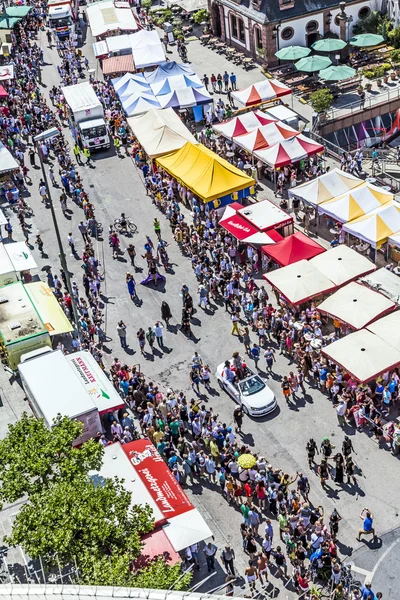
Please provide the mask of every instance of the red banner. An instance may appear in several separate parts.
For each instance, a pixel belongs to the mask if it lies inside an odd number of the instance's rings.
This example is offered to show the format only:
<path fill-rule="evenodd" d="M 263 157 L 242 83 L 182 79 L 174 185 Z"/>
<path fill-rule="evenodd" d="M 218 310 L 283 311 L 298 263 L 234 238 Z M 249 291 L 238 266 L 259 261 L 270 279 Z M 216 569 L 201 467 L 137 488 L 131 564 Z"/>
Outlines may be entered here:
<path fill-rule="evenodd" d="M 149 440 L 141 439 L 122 446 L 122 447 L 156 504 L 166 519 L 169 519 L 187 512 L 195 508 L 193 506 L 152 443 Z"/>

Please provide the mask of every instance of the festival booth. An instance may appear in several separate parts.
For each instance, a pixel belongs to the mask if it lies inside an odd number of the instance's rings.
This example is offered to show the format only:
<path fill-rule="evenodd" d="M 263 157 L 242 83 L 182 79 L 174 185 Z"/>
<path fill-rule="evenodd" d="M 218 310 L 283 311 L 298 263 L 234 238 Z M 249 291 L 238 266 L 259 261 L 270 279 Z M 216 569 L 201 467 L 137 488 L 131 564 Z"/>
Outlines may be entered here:
<path fill-rule="evenodd" d="M 366 243 L 373 249 L 378 249 L 387 242 L 389 237 L 395 233 L 400 232 L 400 204 L 396 202 L 387 203 L 364 216 L 343 225 L 343 230 Z M 373 250 L 371 255 L 375 260 L 375 252 Z"/>
<path fill-rule="evenodd" d="M 163 155 L 177 150 L 186 144 L 188 141 L 195 145 L 198 144 L 196 140 L 171 107 L 163 110 L 150 109 L 146 114 L 136 117 L 128 118 L 128 124 L 144 150 L 149 157 L 153 159 Z"/>
<path fill-rule="evenodd" d="M 116 31 L 128 31 L 132 32 L 137 30 L 138 26 L 129 2 L 121 0 L 116 1 L 112 0 L 100 0 L 100 1 L 88 4 L 86 10 L 91 32 L 94 38 L 99 38 L 109 32 Z"/>
<path fill-rule="evenodd" d="M 261 248 L 262 252 L 271 258 L 276 263 L 282 267 L 295 263 L 302 260 L 308 260 L 325 252 L 325 248 L 305 235 L 301 232 L 296 232 L 275 244 L 274 246 L 264 246 Z"/>
<path fill-rule="evenodd" d="M 0 243 L 0 285 L 7 285 L 21 280 L 25 283 L 29 283 L 32 278 L 31 271 L 39 268 L 25 242 L 14 242 L 5 244 Z"/>
<path fill-rule="evenodd" d="M 164 63 L 166 59 L 163 45 L 158 35 L 157 31 L 140 30 L 140 31 L 130 36 L 130 41 L 135 65 L 137 69 L 142 69 L 162 64 Z"/>
<path fill-rule="evenodd" d="M 292 234 L 294 230 L 293 218 L 282 209 L 266 199 L 260 202 L 255 203 L 248 206 L 242 207 L 238 210 L 239 214 L 243 217 L 260 231 L 267 232 L 276 242 L 287 236 Z"/>
<path fill-rule="evenodd" d="M 57 299 L 48 285 L 43 282 L 39 281 L 37 282 L 32 282 L 26 285 L 25 289 L 49 333 L 50 337 L 73 332 L 74 329 Z"/>
<path fill-rule="evenodd" d="M 0 81 L 8 81 L 14 79 L 14 65 L 10 64 L 6 65 L 4 65 L 0 66 Z"/>
<path fill-rule="evenodd" d="M 119 443 L 104 447 L 103 465 L 97 473 L 91 473 L 91 478 L 95 484 L 104 485 L 104 479 L 116 477 L 123 480 L 123 485 L 131 494 L 131 505 L 143 506 L 148 504 L 152 510 L 155 523 L 155 531 L 162 531 L 169 542 L 167 545 L 163 536 L 158 537 L 161 543 L 159 555 L 162 555 L 171 546 L 176 553 L 193 544 L 198 543 L 211 537 L 212 532 L 197 509 L 192 504 L 151 442 L 144 438 L 121 446 Z"/>
<path fill-rule="evenodd" d="M 359 279 L 361 283 L 376 291 L 378 291 L 385 296 L 400 306 L 400 277 L 383 267 Z"/>
<path fill-rule="evenodd" d="M 400 262 L 400 234 L 395 234 L 391 236 L 389 236 L 388 241 L 389 258 L 395 261 Z"/>
<path fill-rule="evenodd" d="M 375 270 L 376 266 L 371 261 L 354 250 L 343 244 L 341 244 L 316 257 L 311 259 L 312 265 L 317 268 L 323 273 L 329 274 L 329 278 L 339 287 L 347 283 Z"/>
<path fill-rule="evenodd" d="M 322 314 L 326 314 L 333 318 L 336 318 L 353 329 L 360 330 L 386 313 L 397 308 L 394 302 L 393 302 L 381 294 L 372 290 L 367 287 L 355 282 L 351 282 L 338 290 L 319 304 L 318 309 Z"/>
<path fill-rule="evenodd" d="M 108 76 L 115 75 L 113 76 L 123 73 L 134 73 L 136 69 L 133 58 L 133 54 L 124 54 L 122 55 L 114 56 L 109 58 L 105 58 L 102 62 L 102 68 L 103 74 Z"/>
<path fill-rule="evenodd" d="M 255 152 L 254 155 L 268 166 L 275 170 L 307 158 L 315 154 L 324 152 L 324 147 L 308 138 L 302 134 L 285 139 L 266 149 Z"/>
<path fill-rule="evenodd" d="M 292 90 L 283 83 L 275 79 L 266 79 L 251 85 L 245 89 L 232 92 L 232 98 L 244 106 L 252 106 L 288 95 L 292 94 Z"/>
<path fill-rule="evenodd" d="M 0 141 L 0 193 L 6 196 L 8 201 L 11 205 L 19 200 L 19 190 L 13 179 L 13 171 L 19 169 L 19 165 L 7 148 Z"/>
<path fill-rule="evenodd" d="M 239 242 L 257 246 L 263 244 L 274 244 L 275 240 L 273 239 L 275 231 L 271 230 L 271 235 L 261 231 L 257 227 L 253 225 L 242 216 L 239 211 L 243 208 L 239 203 L 234 202 L 233 204 L 227 206 L 221 219 L 218 224 L 225 229 L 229 233 Z M 282 239 L 281 238 L 278 233 L 278 239 Z"/>
<path fill-rule="evenodd" d="M 252 112 L 245 113 L 221 123 L 213 125 L 214 131 L 222 135 L 226 138 L 231 140 L 235 137 L 241 136 L 259 128 L 261 126 L 267 125 L 271 123 L 278 122 L 278 120 L 268 116 L 263 112 L 259 110 L 256 110 Z"/>
<path fill-rule="evenodd" d="M 160 65 L 153 71 L 149 73 L 144 74 L 146 81 L 150 84 L 156 83 L 170 77 L 178 75 L 193 75 L 195 74 L 193 70 L 189 64 L 181 64 L 174 61 L 166 61 Z"/>
<path fill-rule="evenodd" d="M 166 94 L 156 96 L 159 103 L 162 108 L 171 108 L 180 109 L 191 108 L 198 106 L 209 105 L 212 101 L 212 99 L 205 87 L 199 89 L 191 87 L 183 88 Z"/>
<path fill-rule="evenodd" d="M 295 263 L 267 273 L 262 276 L 291 306 L 298 306 L 312 299 L 319 297 L 332 291 L 335 287 L 334 283 L 307 260 L 302 260 Z"/>
<path fill-rule="evenodd" d="M 341 367 L 360 383 L 366 383 L 376 378 L 383 373 L 392 370 L 400 364 L 400 351 L 396 349 L 378 336 L 363 328 L 362 330 L 352 333 L 326 346 L 322 350 L 322 354 L 331 361 Z"/>
<path fill-rule="evenodd" d="M 127 99 L 122 101 L 122 106 L 127 116 L 130 117 L 141 115 L 147 112 L 151 109 L 158 108 L 162 108 L 158 102 L 152 94 L 144 94 L 135 97 L 131 96 Z"/>
<path fill-rule="evenodd" d="M 156 97 L 166 95 L 178 90 L 189 88 L 195 88 L 199 89 L 204 87 L 198 76 L 195 74 L 181 74 L 177 75 L 169 76 L 159 81 L 149 84 L 152 92 Z"/>
<path fill-rule="evenodd" d="M 364 181 L 348 173 L 343 171 L 338 168 L 335 168 L 311 181 L 288 190 L 289 198 L 294 197 L 306 203 L 314 206 L 318 206 L 322 203 L 337 197 L 364 184 Z"/>
<path fill-rule="evenodd" d="M 195 145 L 188 141 L 182 148 L 156 159 L 157 164 L 189 189 L 201 200 L 212 208 L 218 208 L 229 204 L 234 200 L 239 200 L 254 193 L 255 181 L 240 170 L 201 144 Z"/>
<path fill-rule="evenodd" d="M 392 193 L 371 184 L 365 183 L 356 187 L 352 190 L 330 200 L 325 201 L 318 206 L 318 212 L 326 215 L 341 223 L 347 223 L 365 215 L 389 202 L 393 201 L 394 197 Z"/>
<path fill-rule="evenodd" d="M 251 154 L 257 151 L 274 145 L 284 140 L 300 134 L 301 133 L 280 122 L 274 122 L 260 127 L 242 135 L 233 137 L 233 142 Z"/>
<path fill-rule="evenodd" d="M 127 73 L 119 78 L 112 79 L 112 83 L 115 90 L 120 99 L 127 96 L 131 95 L 134 91 L 147 91 L 149 94 L 151 91 L 150 86 L 142 74 L 135 74 Z M 128 86 L 130 88 L 128 91 Z"/>
<path fill-rule="evenodd" d="M 397 310 L 368 325 L 367 329 L 395 348 L 400 352 L 400 311 Z"/>

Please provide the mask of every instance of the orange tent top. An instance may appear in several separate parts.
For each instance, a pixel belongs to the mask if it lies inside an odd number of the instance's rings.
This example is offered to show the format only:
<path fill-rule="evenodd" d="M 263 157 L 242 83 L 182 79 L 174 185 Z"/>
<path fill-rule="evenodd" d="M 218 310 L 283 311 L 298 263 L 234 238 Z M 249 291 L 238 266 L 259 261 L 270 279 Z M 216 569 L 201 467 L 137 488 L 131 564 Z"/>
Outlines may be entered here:
<path fill-rule="evenodd" d="M 285 238 L 276 244 L 263 246 L 262 249 L 263 253 L 269 256 L 277 263 L 282 266 L 286 266 L 302 260 L 308 260 L 326 251 L 324 248 L 316 242 L 312 240 L 301 232 L 298 232 Z"/>

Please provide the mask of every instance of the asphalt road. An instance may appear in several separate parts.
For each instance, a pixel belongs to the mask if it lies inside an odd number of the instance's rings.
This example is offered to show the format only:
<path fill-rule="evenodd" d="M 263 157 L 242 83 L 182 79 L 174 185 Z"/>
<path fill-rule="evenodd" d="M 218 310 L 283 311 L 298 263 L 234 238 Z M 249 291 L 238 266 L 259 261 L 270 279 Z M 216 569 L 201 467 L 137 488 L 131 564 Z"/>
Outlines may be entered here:
<path fill-rule="evenodd" d="M 106 363 L 116 356 L 132 364 L 139 364 L 148 377 L 165 389 L 169 387 L 186 392 L 189 398 L 193 396 L 189 383 L 189 366 L 195 349 L 210 366 L 212 371 L 235 350 L 243 350 L 240 341 L 230 333 L 230 319 L 219 304 L 206 311 L 199 309 L 192 324 L 195 339 L 187 339 L 176 326 L 181 314 L 180 288 L 185 282 L 196 299 L 197 284 L 188 259 L 183 257 L 173 240 L 166 220 L 146 196 L 141 178 L 130 158 L 118 158 L 111 152 L 94 155 L 94 168 L 80 167 L 90 197 L 96 208 L 96 214 L 106 233 L 109 224 L 124 211 L 138 226 L 138 232 L 124 244 L 135 243 L 139 257 L 147 234 L 154 237 L 152 225 L 154 217 L 160 217 L 163 237 L 170 244 L 168 251 L 172 265 L 168 273 L 165 288 L 155 289 L 138 285 L 139 304 L 130 300 L 125 283 L 125 273 L 132 270 L 125 255 L 117 261 L 113 260 L 107 240 L 96 243 L 96 252 L 102 264 L 105 277 L 103 289 L 107 332 Z M 313 436 L 319 444 L 324 436 L 329 436 L 337 448 L 341 447 L 344 433 L 338 425 L 335 413 L 330 403 L 318 390 L 306 386 L 307 394 L 294 405 L 288 406 L 281 395 L 280 380 L 292 367 L 286 358 L 277 355 L 276 374 L 267 381 L 278 398 L 278 410 L 264 419 L 245 418 L 243 441 L 265 456 L 270 463 L 293 475 L 299 470 L 307 474 L 311 482 L 311 500 L 324 507 L 328 517 L 335 506 L 343 518 L 340 525 L 339 548 L 343 554 L 349 556 L 360 546 L 355 539 L 360 522 L 358 516 L 362 507 L 367 505 L 374 513 L 377 532 L 388 531 L 399 526 L 398 503 L 400 480 L 397 476 L 398 461 L 366 435 L 347 428 L 346 433 L 351 436 L 357 453 L 356 460 L 359 469 L 358 486 L 337 485 L 330 481 L 327 493 L 321 489 L 316 475 L 309 471 L 305 449 L 306 441 Z M 241 516 L 232 508 L 227 508 L 226 503 L 212 484 L 201 484 L 188 490 L 189 496 L 209 521 L 219 547 L 228 540 L 236 549 L 238 570 L 243 574 L 246 558 L 242 552 L 239 531 Z M 51 264 L 57 273 L 58 251 L 49 211 L 44 208 L 38 196 L 39 171 L 34 171 L 29 201 L 35 212 L 32 222 L 32 238 L 40 231 L 49 259 L 40 259 L 36 249 L 32 251 L 40 267 Z M 174 317 L 164 339 L 167 349 L 145 359 L 140 355 L 136 342 L 136 331 L 141 327 L 146 328 L 160 318 L 160 305 L 165 298 L 168 302 Z M 18 382 L 10 380 L 8 375 L 3 373 L 0 378 L 4 400 L 0 412 L 3 436 L 6 423 L 15 419 L 24 407 Z M 54 189 L 52 194 L 65 248 L 69 250 L 67 242 L 68 232 L 73 231 L 78 252 L 84 248 L 77 226 L 83 215 L 81 210 L 69 201 L 70 214 L 66 219 L 59 208 L 59 190 Z M 212 393 L 200 395 L 226 423 L 232 424 L 233 403 L 225 393 L 221 393 L 214 377 Z M 42 36 L 46 65 L 43 70 L 43 80 L 48 89 L 59 82 L 55 66 L 59 58 L 55 50 L 49 50 Z M 128 326 L 128 350 L 121 350 L 116 332 L 117 321 L 122 318 Z M 205 69 L 206 56 L 196 50 L 193 54 L 189 43 L 189 58 L 193 60 L 194 68 L 201 76 Z M 81 261 L 67 253 L 68 265 L 79 285 L 82 277 Z M 280 581 L 271 577 L 276 590 L 269 589 L 269 595 L 293 598 L 291 591 L 283 590 Z M 223 577 L 220 570 L 216 576 L 204 583 L 202 590 L 214 588 Z M 243 73 L 243 80 L 258 80 L 259 72 Z M 90 36 L 84 50 L 93 62 Z M 9 514 L 2 514 L 4 530 L 10 527 Z M 15 222 L 15 239 L 23 239 L 20 229 Z M 264 363 L 260 361 L 260 374 L 266 377 Z M 145 269 L 145 262 L 139 258 L 137 262 L 141 269 Z M 199 577 L 207 576 L 203 565 Z M 264 192 L 260 197 L 272 196 L 271 192 Z M 141 275 L 139 271 L 135 276 L 140 282 Z"/>

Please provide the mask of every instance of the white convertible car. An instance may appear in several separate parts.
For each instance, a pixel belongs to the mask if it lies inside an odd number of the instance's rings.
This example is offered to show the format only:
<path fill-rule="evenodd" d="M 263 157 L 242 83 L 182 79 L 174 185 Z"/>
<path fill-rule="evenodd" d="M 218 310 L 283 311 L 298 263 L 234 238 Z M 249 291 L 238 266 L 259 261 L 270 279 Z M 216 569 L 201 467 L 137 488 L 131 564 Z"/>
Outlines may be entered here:
<path fill-rule="evenodd" d="M 225 390 L 238 404 L 242 405 L 243 411 L 248 415 L 255 417 L 260 417 L 270 413 L 276 408 L 277 404 L 275 395 L 262 378 L 246 365 L 246 370 L 245 377 L 239 381 L 230 382 L 223 378 L 224 363 L 218 366 L 215 374 L 221 389 Z"/>

